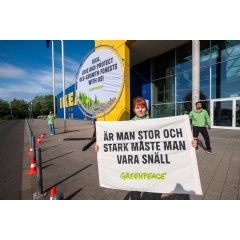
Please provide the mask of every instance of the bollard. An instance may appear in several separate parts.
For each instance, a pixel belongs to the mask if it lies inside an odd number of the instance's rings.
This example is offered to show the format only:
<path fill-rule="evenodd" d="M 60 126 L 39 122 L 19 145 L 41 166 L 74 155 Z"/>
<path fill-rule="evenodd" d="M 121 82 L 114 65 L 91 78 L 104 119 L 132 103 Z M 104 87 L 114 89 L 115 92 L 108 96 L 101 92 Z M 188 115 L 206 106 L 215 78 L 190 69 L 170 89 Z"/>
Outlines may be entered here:
<path fill-rule="evenodd" d="M 32 136 L 32 142 L 33 154 L 33 158 L 36 159 L 36 145 L 35 138 L 36 137 Z"/>
<path fill-rule="evenodd" d="M 64 199 L 63 194 L 64 193 L 59 192 L 57 193 L 53 196 L 52 200 L 63 200 Z"/>
<path fill-rule="evenodd" d="M 29 135 L 30 143 L 32 146 L 32 141 L 33 133 L 30 128 L 29 130 Z"/>
<path fill-rule="evenodd" d="M 31 144 L 32 139 L 31 130 L 28 128 L 28 135 L 30 146 L 32 143 Z"/>
<path fill-rule="evenodd" d="M 41 148 L 37 148 L 36 153 L 36 158 L 37 174 L 37 186 L 38 184 L 37 188 L 38 190 L 37 195 L 42 195 L 43 193 L 42 175 L 42 167 L 41 152 Z"/>
<path fill-rule="evenodd" d="M 31 140 L 32 136 L 32 133 L 29 125 L 27 121 L 26 120 L 26 124 L 28 136 L 29 143 L 32 144 L 31 142 L 32 138 Z"/>

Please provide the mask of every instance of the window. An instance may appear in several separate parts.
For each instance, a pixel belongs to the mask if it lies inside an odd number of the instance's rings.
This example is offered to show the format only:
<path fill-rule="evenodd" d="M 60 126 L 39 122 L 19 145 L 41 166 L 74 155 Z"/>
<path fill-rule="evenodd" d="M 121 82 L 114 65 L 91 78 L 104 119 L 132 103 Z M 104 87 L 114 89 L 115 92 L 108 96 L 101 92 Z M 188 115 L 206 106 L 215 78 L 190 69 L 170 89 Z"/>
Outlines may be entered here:
<path fill-rule="evenodd" d="M 152 72 L 152 78 L 153 80 L 169 76 L 175 74 L 175 50 L 174 50 L 160 56 L 153 59 Z"/>
<path fill-rule="evenodd" d="M 176 49 L 176 72 L 179 73 L 186 71 L 190 71 L 192 68 L 192 43 L 191 41 Z"/>

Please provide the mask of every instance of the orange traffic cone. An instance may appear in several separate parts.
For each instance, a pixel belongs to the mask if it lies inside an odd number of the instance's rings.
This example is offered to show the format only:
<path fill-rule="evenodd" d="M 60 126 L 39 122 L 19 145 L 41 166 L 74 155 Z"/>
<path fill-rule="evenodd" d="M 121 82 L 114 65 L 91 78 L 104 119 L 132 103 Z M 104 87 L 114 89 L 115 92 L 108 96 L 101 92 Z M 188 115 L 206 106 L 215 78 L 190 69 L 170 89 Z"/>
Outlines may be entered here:
<path fill-rule="evenodd" d="M 44 139 L 45 138 L 43 132 L 41 135 L 41 139 Z"/>
<path fill-rule="evenodd" d="M 53 197 L 56 193 L 56 187 L 52 187 L 50 193 L 50 199 L 51 201 Z"/>
<path fill-rule="evenodd" d="M 68 127 L 66 127 L 66 132 L 68 132 Z"/>
<path fill-rule="evenodd" d="M 37 172 L 36 163 L 34 158 L 32 158 L 31 162 L 31 166 L 30 171 L 26 174 L 36 174 Z"/>
<path fill-rule="evenodd" d="M 41 144 L 42 143 L 40 139 L 40 137 L 39 135 L 37 142 L 37 144 Z"/>
<path fill-rule="evenodd" d="M 28 154 L 28 156 L 32 156 L 32 151 L 33 153 L 32 146 L 31 144 L 30 146 L 30 150 Z"/>

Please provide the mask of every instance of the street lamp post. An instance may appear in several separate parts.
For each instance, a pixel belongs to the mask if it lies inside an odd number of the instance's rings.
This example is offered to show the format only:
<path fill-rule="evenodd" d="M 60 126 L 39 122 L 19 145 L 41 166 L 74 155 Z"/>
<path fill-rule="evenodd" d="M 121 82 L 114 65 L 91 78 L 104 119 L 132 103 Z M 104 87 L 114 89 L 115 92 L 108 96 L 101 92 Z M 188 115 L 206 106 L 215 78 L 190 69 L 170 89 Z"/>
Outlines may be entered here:
<path fill-rule="evenodd" d="M 12 117 L 12 106 L 10 101 L 10 103 L 11 115 Z"/>
<path fill-rule="evenodd" d="M 32 106 L 33 103 L 31 101 L 31 111 L 32 123 L 33 121 L 33 104 Z"/>

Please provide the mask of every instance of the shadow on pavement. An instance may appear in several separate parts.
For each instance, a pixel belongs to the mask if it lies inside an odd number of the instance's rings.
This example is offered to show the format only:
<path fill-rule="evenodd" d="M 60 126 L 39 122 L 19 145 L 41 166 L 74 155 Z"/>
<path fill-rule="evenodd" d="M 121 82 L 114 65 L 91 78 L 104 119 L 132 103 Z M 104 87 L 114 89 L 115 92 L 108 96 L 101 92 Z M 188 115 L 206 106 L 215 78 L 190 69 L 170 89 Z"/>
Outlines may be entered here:
<path fill-rule="evenodd" d="M 80 188 L 80 189 L 76 191 L 72 194 L 70 195 L 66 198 L 63 200 L 70 200 L 82 190 L 82 188 Z"/>
<path fill-rule="evenodd" d="M 56 145 L 42 149 L 40 150 L 45 151 L 46 151 L 46 149 L 52 148 L 58 146 L 62 145 L 63 144 L 59 144 L 57 145 Z"/>
<path fill-rule="evenodd" d="M 72 177 L 86 169 L 91 166 L 93 165 L 91 164 L 90 164 L 85 167 L 81 169 L 69 176 L 60 181 L 53 185 L 43 191 L 44 193 L 49 192 L 50 192 L 50 191 L 52 187 L 56 187 L 60 184 L 64 182 Z"/>
<path fill-rule="evenodd" d="M 129 200 L 131 195 L 131 191 L 130 193 L 129 191 L 123 200 Z"/>
<path fill-rule="evenodd" d="M 190 200 L 190 195 L 188 194 L 173 194 L 169 195 L 165 197 L 162 198 L 162 200 Z"/>
<path fill-rule="evenodd" d="M 41 168 L 43 169 L 47 168 L 55 164 L 53 163 L 48 165 L 47 165 Z"/>
<path fill-rule="evenodd" d="M 61 157 L 69 154 L 74 152 L 75 151 L 70 151 L 72 152 L 69 152 L 65 154 L 59 156 L 48 160 L 46 161 L 41 162 L 44 163 L 45 163 L 53 160 Z"/>
<path fill-rule="evenodd" d="M 73 130 L 71 131 L 65 132 L 55 133 L 55 135 L 68 134 L 66 133 L 77 132 L 81 130 Z"/>

